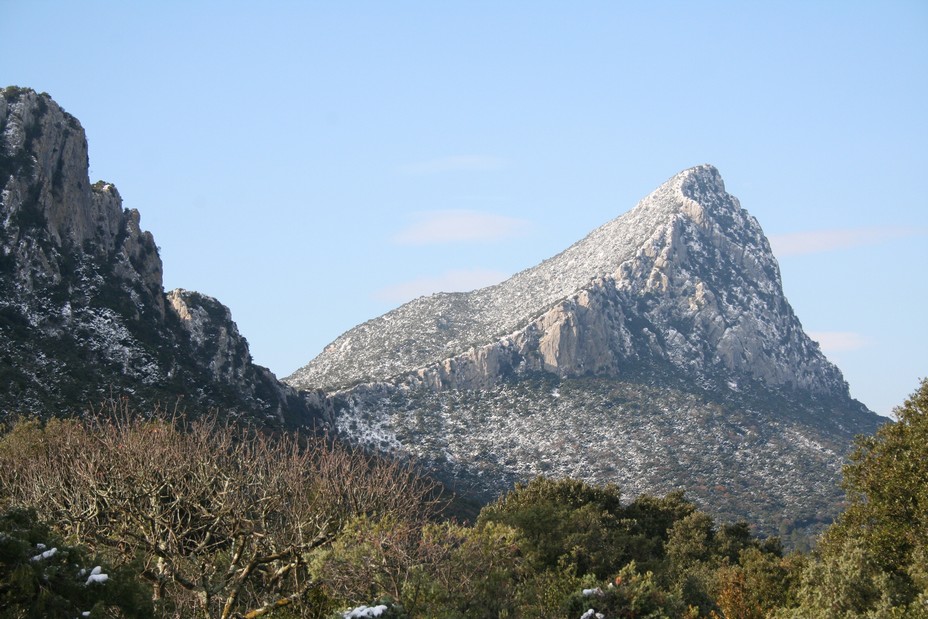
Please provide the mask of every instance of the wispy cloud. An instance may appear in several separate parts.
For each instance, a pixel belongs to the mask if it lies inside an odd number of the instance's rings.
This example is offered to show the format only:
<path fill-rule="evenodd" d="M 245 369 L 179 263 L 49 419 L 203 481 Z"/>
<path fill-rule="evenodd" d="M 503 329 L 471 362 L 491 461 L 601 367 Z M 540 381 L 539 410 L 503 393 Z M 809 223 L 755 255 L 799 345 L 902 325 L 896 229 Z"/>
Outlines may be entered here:
<path fill-rule="evenodd" d="M 895 239 L 926 234 L 925 230 L 897 227 L 872 227 L 868 228 L 824 230 L 773 235 L 769 239 L 774 253 L 779 257 L 816 253 L 876 244 Z"/>
<path fill-rule="evenodd" d="M 383 288 L 375 292 L 373 296 L 378 300 L 399 303 L 405 302 L 421 296 L 439 292 L 464 292 L 496 284 L 506 279 L 509 274 L 498 271 L 490 270 L 472 269 L 474 270 L 452 270 L 436 276 L 422 277 Z"/>
<path fill-rule="evenodd" d="M 818 342 L 825 353 L 832 353 L 853 351 L 868 347 L 871 343 L 870 339 L 856 332 L 837 332 L 819 331 L 817 332 L 809 332 L 808 335 L 814 340 Z"/>
<path fill-rule="evenodd" d="M 392 240 L 398 244 L 415 245 L 438 244 L 453 242 L 478 242 L 497 241 L 524 234 L 530 226 L 528 221 L 497 214 L 463 209 L 453 209 L 415 213 L 413 216 L 416 220 L 412 225 L 396 234 Z"/>
<path fill-rule="evenodd" d="M 508 162 L 504 158 L 488 155 L 458 155 L 405 164 L 399 167 L 400 172 L 411 175 L 421 175 L 447 172 L 497 170 L 506 166 Z"/>

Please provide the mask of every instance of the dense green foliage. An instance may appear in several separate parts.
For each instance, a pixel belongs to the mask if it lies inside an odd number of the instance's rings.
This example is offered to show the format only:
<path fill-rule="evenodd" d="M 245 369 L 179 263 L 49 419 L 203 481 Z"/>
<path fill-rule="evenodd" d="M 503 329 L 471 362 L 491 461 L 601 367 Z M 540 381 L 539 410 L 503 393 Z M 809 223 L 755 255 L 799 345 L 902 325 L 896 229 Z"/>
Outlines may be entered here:
<path fill-rule="evenodd" d="M 882 427 L 875 436 L 859 438 L 858 447 L 844 473 L 844 485 L 850 504 L 837 524 L 829 532 L 827 539 L 830 543 L 839 543 L 846 538 L 857 537 L 881 570 L 902 575 L 916 562 L 924 565 L 925 552 L 928 548 L 928 470 L 928 378 L 914 395 L 895 411 L 899 422 Z"/>
<path fill-rule="evenodd" d="M 84 548 L 67 545 L 43 523 L 37 520 L 35 512 L 19 509 L 10 509 L 0 515 L 0 608 L 6 618 L 71 618 L 77 616 L 96 618 L 116 615 L 131 618 L 147 618 L 153 616 L 152 603 L 143 586 L 134 577 L 131 569 L 116 569 L 90 556 Z M 95 568 L 98 575 L 96 579 L 89 579 Z"/>
<path fill-rule="evenodd" d="M 802 602 L 791 617 L 928 617 L 928 378 L 909 399 L 894 411 L 899 422 L 884 426 L 873 437 L 859 437 L 856 450 L 844 470 L 844 483 L 849 505 L 837 522 L 825 534 L 818 554 L 804 574 L 802 585 L 798 592 Z"/>
<path fill-rule="evenodd" d="M 91 617 L 275 617 L 279 619 L 379 616 L 383 618 L 696 618 L 733 619 L 851 617 L 919 619 L 928 616 L 928 380 L 897 412 L 899 421 L 860 441 L 843 477 L 849 506 L 813 553 L 785 555 L 777 538 L 758 539 L 746 522 L 719 524 L 679 493 L 624 501 L 615 485 L 595 486 L 577 480 L 537 478 L 484 507 L 472 525 L 442 519 L 429 509 L 429 486 L 406 469 L 317 442 L 288 436 L 270 438 L 205 421 L 182 428 L 163 421 L 127 417 L 14 424 L 0 440 L 0 531 L 0 605 L 15 617 L 72 616 L 89 609 Z M 109 581 L 88 587 L 80 568 L 104 565 Z M 59 549 L 39 560 L 40 543 Z"/>

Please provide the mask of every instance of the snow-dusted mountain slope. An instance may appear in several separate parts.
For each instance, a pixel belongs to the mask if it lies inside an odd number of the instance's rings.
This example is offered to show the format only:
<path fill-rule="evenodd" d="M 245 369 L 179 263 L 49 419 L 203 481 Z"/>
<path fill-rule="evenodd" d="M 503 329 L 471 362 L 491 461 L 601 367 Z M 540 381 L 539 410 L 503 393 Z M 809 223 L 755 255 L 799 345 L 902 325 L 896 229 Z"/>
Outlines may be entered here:
<path fill-rule="evenodd" d="M 357 383 L 390 380 L 413 374 L 436 387 L 492 385 L 501 375 L 519 368 L 542 369 L 563 376 L 621 374 L 624 365 L 655 356 L 697 375 L 722 372 L 760 379 L 770 384 L 830 395 L 847 395 L 847 388 L 839 372 L 808 337 L 784 297 L 777 263 L 758 223 L 727 193 L 717 169 L 705 164 L 677 174 L 625 214 L 599 228 L 562 253 L 495 286 L 468 293 L 438 294 L 418 299 L 342 334 L 310 363 L 284 380 L 299 388 L 338 388 Z"/>
<path fill-rule="evenodd" d="M 778 266 L 759 224 L 726 192 L 718 170 L 705 164 L 678 173 L 625 214 L 604 225 L 558 255 L 495 286 L 472 292 L 426 296 L 348 331 L 286 381 L 298 388 L 325 390 L 328 414 L 343 437 L 367 446 L 424 461 L 458 490 L 486 499 L 505 491 L 514 482 L 541 474 L 620 483 L 629 495 L 684 489 L 705 508 L 726 519 L 746 518 L 766 532 L 816 529 L 836 513 L 841 496 L 837 483 L 841 464 L 855 434 L 873 432 L 882 420 L 852 398 L 840 372 L 808 337 L 783 294 Z"/>
<path fill-rule="evenodd" d="M 261 422 L 300 424 L 314 421 L 305 400 L 293 389 L 278 382 L 271 372 L 252 363 L 245 339 L 239 333 L 228 309 L 211 297 L 178 289 L 166 296 L 162 282 L 162 264 L 152 234 L 141 230 L 139 212 L 123 209 L 121 198 L 113 184 L 89 182 L 87 143 L 82 125 L 46 95 L 13 86 L 0 91 L 0 385 L 0 418 L 6 413 L 70 414 L 101 405 L 106 399 L 126 397 L 137 407 L 177 405 L 191 414 L 212 408 L 257 419 Z"/>

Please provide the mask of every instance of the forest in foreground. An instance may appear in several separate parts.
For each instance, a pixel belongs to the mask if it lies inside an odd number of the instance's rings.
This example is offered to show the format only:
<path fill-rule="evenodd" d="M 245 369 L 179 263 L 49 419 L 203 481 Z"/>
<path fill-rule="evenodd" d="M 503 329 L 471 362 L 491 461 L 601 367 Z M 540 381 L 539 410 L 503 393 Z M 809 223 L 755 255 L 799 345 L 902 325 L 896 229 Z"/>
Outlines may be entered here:
<path fill-rule="evenodd" d="M 131 411 L 127 403 L 116 403 L 78 419 L 18 420 L 7 424 L 0 439 L 0 604 L 4 617 L 247 618 L 548 618 L 715 617 L 719 618 L 810 617 L 928 618 L 928 379 L 896 412 L 897 422 L 883 426 L 874 437 L 861 437 L 843 473 L 846 509 L 810 552 L 785 552 L 778 538 L 754 538 L 750 522 L 718 523 L 679 493 L 625 500 L 615 485 L 593 486 L 576 480 L 537 478 L 484 507 L 473 521 L 460 522 L 449 516 L 449 501 L 436 484 L 409 465 L 382 459 L 323 439 L 282 433 L 272 435 L 213 419 L 190 420 Z"/>

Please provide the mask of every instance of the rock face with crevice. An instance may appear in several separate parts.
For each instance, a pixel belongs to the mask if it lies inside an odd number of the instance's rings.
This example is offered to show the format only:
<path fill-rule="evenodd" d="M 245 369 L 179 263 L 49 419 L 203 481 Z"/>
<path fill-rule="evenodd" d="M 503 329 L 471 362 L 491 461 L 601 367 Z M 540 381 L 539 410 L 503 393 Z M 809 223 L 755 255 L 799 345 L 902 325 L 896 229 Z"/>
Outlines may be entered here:
<path fill-rule="evenodd" d="M 252 363 L 247 343 L 239 333 L 228 309 L 211 297 L 182 290 L 164 294 L 161 259 L 152 235 L 140 228 L 140 212 L 123 208 L 122 199 L 113 184 L 89 181 L 87 141 L 81 124 L 46 95 L 11 86 L 0 91 L 0 384 L 0 413 L 75 414 L 113 398 L 129 398 L 135 407 L 178 406 L 192 415 L 211 409 L 273 425 L 310 425 L 322 421 L 294 389 L 280 383 L 269 371 Z"/>
<path fill-rule="evenodd" d="M 784 295 L 778 265 L 758 222 L 726 190 L 718 170 L 703 164 L 678 173 L 628 211 L 554 257 L 499 284 L 473 292 L 425 296 L 348 331 L 285 381 L 300 389 L 325 389 L 338 428 L 353 441 L 425 460 L 460 486 L 490 498 L 516 481 L 538 474 L 569 475 L 595 482 L 618 481 L 632 494 L 683 489 L 725 518 L 750 517 L 768 531 L 828 521 L 841 498 L 835 482 L 854 433 L 872 433 L 882 420 L 851 397 L 842 375 L 804 331 Z"/>

